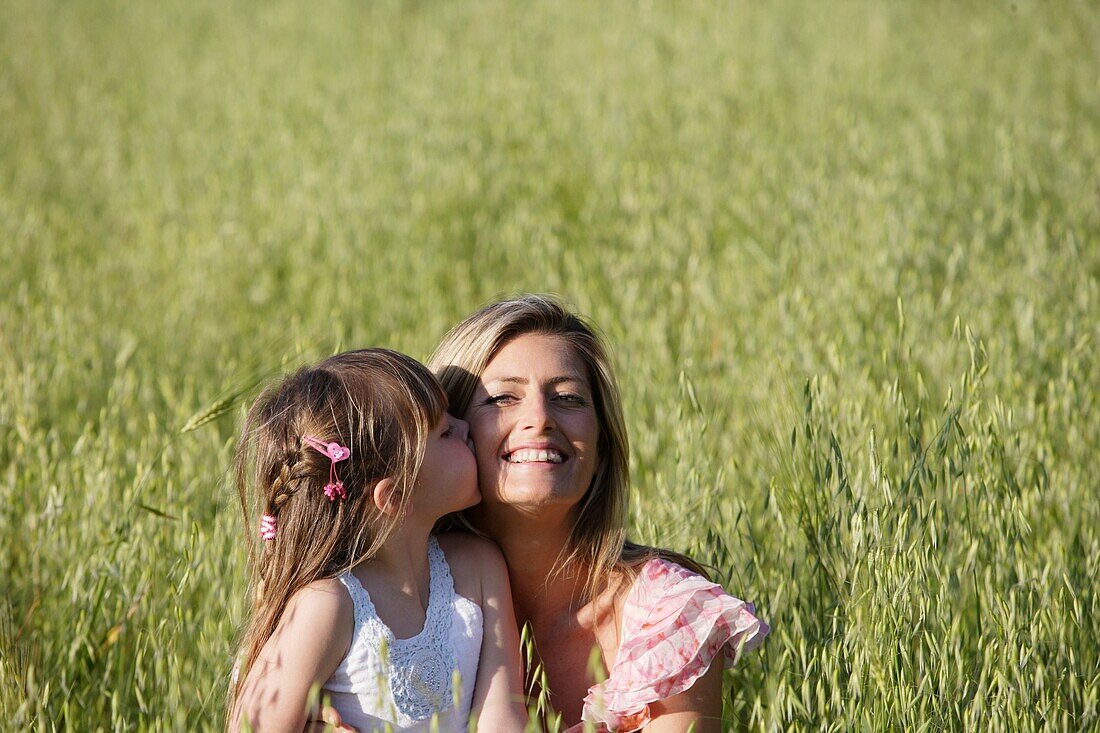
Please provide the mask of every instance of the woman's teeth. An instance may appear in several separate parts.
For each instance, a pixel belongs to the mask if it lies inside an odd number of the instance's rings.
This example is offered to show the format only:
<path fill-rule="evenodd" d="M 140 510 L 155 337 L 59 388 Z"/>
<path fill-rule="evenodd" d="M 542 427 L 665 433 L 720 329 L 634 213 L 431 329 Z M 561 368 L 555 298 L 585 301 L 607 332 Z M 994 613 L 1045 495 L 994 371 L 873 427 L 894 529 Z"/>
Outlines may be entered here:
<path fill-rule="evenodd" d="M 506 457 L 507 461 L 513 463 L 544 462 L 559 464 L 564 462 L 565 458 L 563 454 L 555 450 L 546 450 L 522 449 L 513 452 Z"/>

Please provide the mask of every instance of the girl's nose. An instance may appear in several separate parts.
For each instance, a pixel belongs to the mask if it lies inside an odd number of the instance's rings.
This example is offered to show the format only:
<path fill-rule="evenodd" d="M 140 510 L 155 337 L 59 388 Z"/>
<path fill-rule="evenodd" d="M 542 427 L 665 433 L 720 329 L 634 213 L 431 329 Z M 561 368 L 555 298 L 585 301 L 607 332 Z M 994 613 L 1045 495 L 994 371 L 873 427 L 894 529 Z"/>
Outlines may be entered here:
<path fill-rule="evenodd" d="M 469 433 L 469 423 L 466 421 L 459 418 L 454 418 L 454 429 L 456 430 L 457 434 L 465 443 L 471 453 L 474 453 L 475 447 Z"/>

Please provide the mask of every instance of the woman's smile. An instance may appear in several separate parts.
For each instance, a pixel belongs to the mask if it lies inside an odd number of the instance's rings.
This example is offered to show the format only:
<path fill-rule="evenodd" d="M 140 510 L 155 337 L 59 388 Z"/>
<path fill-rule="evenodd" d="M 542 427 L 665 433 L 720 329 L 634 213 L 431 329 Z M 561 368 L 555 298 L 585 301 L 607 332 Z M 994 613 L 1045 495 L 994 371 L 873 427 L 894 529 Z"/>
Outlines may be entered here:
<path fill-rule="evenodd" d="M 503 454 L 502 459 L 511 464 L 531 465 L 548 464 L 555 466 L 563 464 L 567 458 L 564 450 L 553 443 L 545 442 L 529 442 L 521 445 L 512 447 Z"/>

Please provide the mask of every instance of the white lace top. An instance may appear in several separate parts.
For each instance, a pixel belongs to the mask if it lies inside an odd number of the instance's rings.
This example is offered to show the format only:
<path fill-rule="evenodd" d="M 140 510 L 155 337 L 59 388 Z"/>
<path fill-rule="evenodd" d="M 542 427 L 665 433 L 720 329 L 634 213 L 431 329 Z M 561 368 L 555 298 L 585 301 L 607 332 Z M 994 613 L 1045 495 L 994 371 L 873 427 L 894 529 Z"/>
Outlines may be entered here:
<path fill-rule="evenodd" d="M 322 695 L 328 695 L 345 723 L 364 733 L 376 731 L 456 733 L 467 729 L 482 638 L 482 613 L 479 605 L 455 592 L 450 569 L 436 539 L 432 537 L 429 543 L 429 600 L 424 629 L 409 639 L 396 639 L 390 629 L 381 621 L 367 592 L 351 571 L 338 576 L 354 602 L 354 630 L 348 654 L 323 687 Z"/>

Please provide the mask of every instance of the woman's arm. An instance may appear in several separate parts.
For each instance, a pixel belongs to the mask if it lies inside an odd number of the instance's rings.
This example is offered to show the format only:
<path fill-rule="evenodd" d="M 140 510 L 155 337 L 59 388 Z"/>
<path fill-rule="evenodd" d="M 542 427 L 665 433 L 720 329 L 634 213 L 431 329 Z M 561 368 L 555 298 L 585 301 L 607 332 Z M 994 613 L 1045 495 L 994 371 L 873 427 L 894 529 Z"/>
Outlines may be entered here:
<path fill-rule="evenodd" d="M 262 649 L 249 671 L 234 709 L 233 717 L 239 724 L 246 718 L 254 731 L 300 733 L 310 717 L 307 702 L 311 688 L 316 684 L 322 684 L 331 676 L 350 646 L 354 620 L 353 606 L 350 598 L 336 579 L 327 579 L 313 584 L 293 595 L 274 633 Z"/>
<path fill-rule="evenodd" d="M 519 636 L 513 608 L 507 567 L 498 548 L 487 541 L 476 539 L 476 561 L 481 572 L 483 627 L 483 636 L 472 708 L 478 719 L 478 731 L 482 733 L 497 731 L 512 733 L 524 730 L 527 721 L 522 682 L 522 661 L 519 648 Z"/>
<path fill-rule="evenodd" d="M 696 733 L 721 733 L 723 705 L 722 694 L 723 670 L 723 659 L 717 658 L 711 665 L 710 669 L 689 688 L 680 694 L 650 704 L 652 720 L 644 729 L 645 733 L 683 733 L 690 730 Z"/>

